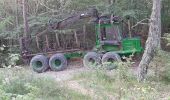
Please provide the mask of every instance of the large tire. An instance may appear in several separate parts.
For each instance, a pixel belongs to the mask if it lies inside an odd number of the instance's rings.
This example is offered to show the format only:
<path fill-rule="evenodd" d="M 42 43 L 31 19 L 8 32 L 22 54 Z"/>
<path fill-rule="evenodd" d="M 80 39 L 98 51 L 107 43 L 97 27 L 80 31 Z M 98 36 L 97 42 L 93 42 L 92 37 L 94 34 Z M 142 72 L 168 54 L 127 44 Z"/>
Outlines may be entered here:
<path fill-rule="evenodd" d="M 117 67 L 115 63 L 116 62 L 122 61 L 121 60 L 121 58 L 117 53 L 113 52 L 109 52 L 105 54 L 104 54 L 102 58 L 102 63 L 104 67 L 108 70 L 111 70 L 116 68 Z"/>
<path fill-rule="evenodd" d="M 54 55 L 50 58 L 49 63 L 51 70 L 55 71 L 59 71 L 64 70 L 67 66 L 67 60 L 63 54 L 56 54 Z"/>
<path fill-rule="evenodd" d="M 84 66 L 90 68 L 94 68 L 98 66 L 96 65 L 99 65 L 101 61 L 101 59 L 100 55 L 95 52 L 88 52 L 84 57 L 83 62 Z"/>
<path fill-rule="evenodd" d="M 31 59 L 30 65 L 35 72 L 41 73 L 46 71 L 49 67 L 48 62 L 48 58 L 46 56 L 42 55 L 38 55 L 34 57 Z"/>

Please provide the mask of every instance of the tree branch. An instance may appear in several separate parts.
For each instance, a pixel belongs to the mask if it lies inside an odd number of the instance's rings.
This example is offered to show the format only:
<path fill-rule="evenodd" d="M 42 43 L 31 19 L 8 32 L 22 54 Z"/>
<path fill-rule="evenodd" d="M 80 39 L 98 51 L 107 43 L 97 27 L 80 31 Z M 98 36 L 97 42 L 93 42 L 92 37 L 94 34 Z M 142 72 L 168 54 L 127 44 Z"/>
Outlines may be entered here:
<path fill-rule="evenodd" d="M 149 25 L 149 23 L 142 23 L 142 22 L 147 20 L 150 21 L 150 20 L 151 19 L 147 18 L 142 20 L 138 22 L 136 22 L 138 23 L 131 27 L 131 29 L 132 29 L 140 24 L 147 25 Z"/>
<path fill-rule="evenodd" d="M 7 18 L 4 18 L 0 16 L 0 19 L 5 20 Z M 12 22 L 8 21 L 7 21 L 9 24 L 14 25 Z"/>

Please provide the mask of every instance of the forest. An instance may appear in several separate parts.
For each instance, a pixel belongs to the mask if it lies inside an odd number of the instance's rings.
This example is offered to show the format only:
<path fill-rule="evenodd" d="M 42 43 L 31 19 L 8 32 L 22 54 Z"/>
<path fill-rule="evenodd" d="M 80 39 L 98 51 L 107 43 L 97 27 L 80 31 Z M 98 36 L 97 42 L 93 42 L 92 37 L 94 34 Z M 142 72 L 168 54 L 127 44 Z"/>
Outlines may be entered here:
<path fill-rule="evenodd" d="M 97 100 L 170 100 L 170 0 L 0 0 L 0 83 L 0 100 Z"/>

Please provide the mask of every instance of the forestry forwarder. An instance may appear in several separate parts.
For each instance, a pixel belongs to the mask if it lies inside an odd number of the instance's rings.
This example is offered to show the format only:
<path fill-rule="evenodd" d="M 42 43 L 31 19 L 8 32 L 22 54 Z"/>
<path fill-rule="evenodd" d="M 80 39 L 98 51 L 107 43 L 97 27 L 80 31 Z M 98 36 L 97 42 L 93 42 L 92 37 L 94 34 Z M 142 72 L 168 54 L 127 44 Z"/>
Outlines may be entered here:
<path fill-rule="evenodd" d="M 84 57 L 83 59 L 83 63 L 85 67 L 93 67 L 94 65 L 107 63 L 108 62 L 115 62 L 121 60 L 121 56 L 125 55 L 129 55 L 133 53 L 141 53 L 142 51 L 141 42 L 140 38 L 134 37 L 131 36 L 131 34 L 127 37 L 123 36 L 122 33 L 121 27 L 123 22 L 120 17 L 112 15 L 108 15 L 100 16 L 97 10 L 95 9 L 90 9 L 90 10 L 83 13 L 74 14 L 74 15 L 58 22 L 54 22 L 50 20 L 49 23 L 48 28 L 44 31 L 40 33 L 36 34 L 35 38 L 32 38 L 30 43 L 26 42 L 27 39 L 22 38 L 20 44 L 21 44 L 21 48 L 22 54 L 23 59 L 31 59 L 30 64 L 30 65 L 33 69 L 35 71 L 40 73 L 45 71 L 49 68 L 54 71 L 60 71 L 66 68 L 67 66 L 68 59 L 80 57 Z M 87 40 L 83 40 L 84 35 L 76 33 L 75 31 L 70 33 L 68 36 L 72 37 L 73 39 L 68 40 L 63 38 L 67 37 L 67 35 L 61 34 L 54 34 L 49 36 L 49 33 L 51 33 L 51 30 L 62 30 L 73 25 L 77 22 L 83 19 L 83 20 L 87 19 L 90 20 L 94 19 L 91 22 L 95 23 L 96 42 L 95 49 L 91 50 L 88 49 L 88 48 L 83 41 L 87 42 L 85 41 Z M 36 46 L 40 53 L 32 53 L 35 51 L 33 50 L 31 52 L 30 47 L 32 50 L 31 44 L 36 44 Z M 51 36 L 51 37 L 50 41 L 48 38 Z M 65 42 L 70 42 L 65 44 L 64 45 Z M 33 39 L 35 39 L 34 43 Z"/>

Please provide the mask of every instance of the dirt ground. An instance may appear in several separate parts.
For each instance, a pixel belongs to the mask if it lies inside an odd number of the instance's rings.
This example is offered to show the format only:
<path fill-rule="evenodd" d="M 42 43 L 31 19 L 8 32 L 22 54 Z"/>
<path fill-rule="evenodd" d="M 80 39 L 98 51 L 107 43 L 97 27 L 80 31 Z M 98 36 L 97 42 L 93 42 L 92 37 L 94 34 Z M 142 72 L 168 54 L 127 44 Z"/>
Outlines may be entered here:
<path fill-rule="evenodd" d="M 87 71 L 88 69 L 84 67 L 83 66 L 82 61 L 80 60 L 76 60 L 78 61 L 69 61 L 68 63 L 68 67 L 62 71 L 59 71 L 57 72 L 49 70 L 43 73 L 38 74 L 37 72 L 38 76 L 40 76 L 45 77 L 43 76 L 48 77 L 54 78 L 56 81 L 60 82 L 61 81 L 66 81 L 70 79 L 76 74 L 78 74 L 84 71 Z"/>
<path fill-rule="evenodd" d="M 68 81 L 69 80 L 73 78 L 76 74 L 81 74 L 79 73 L 85 72 L 92 71 L 92 70 L 83 66 L 83 61 L 80 59 L 76 60 L 70 60 L 68 63 L 68 67 L 62 71 L 59 71 L 57 72 L 49 70 L 43 73 L 36 73 L 38 76 L 45 77 L 49 77 L 53 78 L 58 82 Z M 135 73 L 133 74 L 137 74 L 137 72 L 138 68 L 133 66 L 134 67 L 129 68 Z M 113 70 L 111 71 L 106 72 L 109 74 L 113 74 L 116 70 Z M 34 73 L 36 72 L 32 72 Z"/>
<path fill-rule="evenodd" d="M 49 71 L 42 73 L 38 74 L 37 72 L 36 74 L 41 77 L 48 77 L 52 78 L 62 85 L 67 87 L 78 92 L 84 94 L 82 95 L 87 95 L 91 97 L 94 97 L 95 94 L 94 94 L 93 90 L 89 90 L 88 88 L 88 90 L 81 86 L 78 81 L 72 80 L 71 80 L 77 73 L 77 75 L 83 72 L 91 71 L 87 68 L 83 67 L 82 60 L 77 60 L 75 61 L 69 61 L 68 67 L 65 70 L 56 72 L 52 71 L 49 70 Z"/>
<path fill-rule="evenodd" d="M 83 95 L 87 95 L 94 99 L 100 99 L 98 98 L 94 98 L 97 97 L 93 89 L 89 88 L 88 89 L 81 85 L 80 82 L 80 81 L 84 81 L 82 80 L 73 80 L 74 76 L 81 74 L 79 73 L 84 73 L 89 71 L 93 71 L 87 68 L 83 67 L 83 63 L 81 62 L 83 62 L 80 58 L 79 60 L 75 60 L 71 61 L 68 62 L 68 66 L 65 70 L 56 72 L 55 71 L 51 71 L 49 70 L 43 73 L 37 73 L 32 71 L 30 71 L 34 73 L 39 77 L 47 77 L 52 78 L 58 83 L 62 86 L 66 86 L 68 88 L 83 94 Z M 137 70 L 138 70 L 137 66 L 139 62 L 135 62 L 137 63 L 131 67 L 130 70 L 135 74 L 137 74 Z M 108 99 L 110 100 L 117 100 L 112 95 L 108 94 L 105 95 L 110 98 Z M 113 73 L 117 70 L 111 70 L 113 71 L 108 71 L 108 74 L 115 74 Z M 151 74 L 153 74 L 152 72 Z"/>

